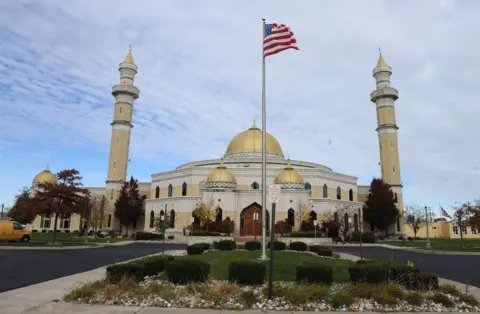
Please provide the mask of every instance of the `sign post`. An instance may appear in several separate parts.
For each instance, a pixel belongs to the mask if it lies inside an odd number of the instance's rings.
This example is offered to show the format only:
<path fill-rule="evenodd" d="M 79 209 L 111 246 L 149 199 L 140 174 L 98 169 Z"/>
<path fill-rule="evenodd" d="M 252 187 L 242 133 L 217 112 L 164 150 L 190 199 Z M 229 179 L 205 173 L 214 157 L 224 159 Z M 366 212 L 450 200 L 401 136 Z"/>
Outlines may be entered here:
<path fill-rule="evenodd" d="M 313 221 L 314 227 L 314 236 L 316 239 L 316 231 L 318 223 L 318 221 L 316 220 Z"/>
<path fill-rule="evenodd" d="M 253 229 L 254 237 L 254 241 L 256 241 L 257 237 L 255 227 L 256 223 L 258 220 L 258 213 L 256 212 L 254 212 L 253 217 Z"/>
<path fill-rule="evenodd" d="M 194 224 L 195 218 L 193 217 L 191 217 L 190 222 L 191 220 L 191 230 L 190 235 L 194 236 L 193 235 Z"/>
<path fill-rule="evenodd" d="M 274 249 L 275 221 L 275 217 L 276 203 L 279 203 L 281 189 L 281 185 L 270 185 L 268 191 L 268 198 L 270 203 L 272 203 L 271 223 L 270 232 L 270 265 L 269 272 L 268 293 L 268 297 L 271 301 L 272 298 L 273 278 L 273 269 L 274 253 Z"/>

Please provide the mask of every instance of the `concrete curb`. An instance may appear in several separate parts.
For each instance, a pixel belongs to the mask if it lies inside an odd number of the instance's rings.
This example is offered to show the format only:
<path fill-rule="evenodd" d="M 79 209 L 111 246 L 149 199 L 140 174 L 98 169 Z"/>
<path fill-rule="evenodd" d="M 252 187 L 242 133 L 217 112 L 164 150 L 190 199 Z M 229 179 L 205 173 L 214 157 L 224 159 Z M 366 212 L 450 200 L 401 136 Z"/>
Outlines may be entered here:
<path fill-rule="evenodd" d="M 366 247 L 381 247 L 396 250 L 412 251 L 415 252 L 427 254 L 446 255 L 480 255 L 480 252 L 465 252 L 447 251 L 429 250 L 417 248 L 396 246 L 387 244 L 375 243 L 376 244 L 366 243 L 361 246 Z M 360 247 L 360 244 L 352 244 L 349 243 L 345 244 L 335 244 L 327 245 L 325 246 L 340 247 L 338 248 L 347 247 Z"/>
<path fill-rule="evenodd" d="M 159 244 L 164 244 L 162 241 L 158 241 L 152 240 L 153 241 L 145 240 L 128 240 L 124 241 L 120 241 L 111 243 L 100 243 L 88 242 L 92 245 L 67 246 L 56 247 L 52 246 L 27 247 L 15 246 L 0 246 L 0 250 L 4 249 L 9 250 L 13 249 L 14 250 L 61 250 L 84 249 L 88 249 L 104 247 L 115 246 L 123 246 L 135 243 L 140 243 Z M 185 244 L 183 243 L 165 242 L 165 246 L 166 245 L 171 244 Z"/>

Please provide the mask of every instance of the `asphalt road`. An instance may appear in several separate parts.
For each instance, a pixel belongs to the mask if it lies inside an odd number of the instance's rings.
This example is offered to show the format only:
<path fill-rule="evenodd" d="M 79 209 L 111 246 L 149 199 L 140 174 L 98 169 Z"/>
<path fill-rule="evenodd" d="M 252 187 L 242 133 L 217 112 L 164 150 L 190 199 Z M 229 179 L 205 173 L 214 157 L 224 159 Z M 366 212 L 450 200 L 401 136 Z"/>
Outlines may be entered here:
<path fill-rule="evenodd" d="M 480 288 L 480 273 L 478 270 L 480 263 L 480 255 L 443 255 L 391 249 L 380 247 L 363 247 L 363 256 L 367 258 L 371 258 L 383 261 L 393 261 L 401 263 L 406 263 L 410 260 L 421 272 L 437 274 L 440 277 L 475 286 Z M 360 247 L 334 247 L 333 252 L 345 253 L 360 256 Z"/>
<path fill-rule="evenodd" d="M 0 292 L 6 291 L 42 282 L 87 271 L 118 262 L 124 261 L 147 255 L 169 250 L 184 249 L 187 245 L 178 244 L 135 243 L 123 246 L 115 246 L 87 249 L 46 250 L 38 249 L 33 250 L 5 249 L 0 249 Z"/>

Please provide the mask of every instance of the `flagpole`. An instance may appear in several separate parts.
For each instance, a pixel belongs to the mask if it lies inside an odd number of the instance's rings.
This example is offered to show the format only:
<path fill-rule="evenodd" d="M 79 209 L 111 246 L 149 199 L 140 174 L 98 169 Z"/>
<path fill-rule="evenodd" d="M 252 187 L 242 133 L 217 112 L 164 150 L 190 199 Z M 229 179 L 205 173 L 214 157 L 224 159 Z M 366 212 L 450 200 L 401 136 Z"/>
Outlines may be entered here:
<path fill-rule="evenodd" d="M 266 198 L 266 109 L 265 78 L 265 61 L 263 45 L 265 36 L 265 18 L 262 18 L 262 29 L 263 27 L 262 36 L 262 177 L 261 181 L 262 189 L 262 254 L 260 258 L 263 260 L 267 260 L 266 251 L 266 223 L 267 225 L 266 209 L 267 203 Z"/>

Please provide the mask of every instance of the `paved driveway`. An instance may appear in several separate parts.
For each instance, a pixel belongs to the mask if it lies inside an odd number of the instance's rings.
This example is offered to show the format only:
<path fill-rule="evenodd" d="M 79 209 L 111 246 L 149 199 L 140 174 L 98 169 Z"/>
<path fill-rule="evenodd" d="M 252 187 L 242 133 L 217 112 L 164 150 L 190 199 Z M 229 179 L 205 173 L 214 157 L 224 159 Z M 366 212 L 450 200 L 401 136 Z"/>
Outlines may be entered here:
<path fill-rule="evenodd" d="M 131 259 L 168 250 L 184 249 L 186 245 L 178 244 L 135 243 L 127 245 L 87 249 L 55 250 L 39 250 L 0 249 L 0 292 L 18 288 L 90 270 L 106 265 Z"/>
<path fill-rule="evenodd" d="M 394 261 L 402 263 L 409 261 L 413 262 L 415 266 L 423 272 L 434 273 L 440 277 L 475 286 L 480 288 L 480 273 L 478 270 L 480 263 L 480 255 L 443 255 L 392 249 L 380 247 L 363 247 L 364 257 L 385 261 Z M 360 247 L 333 247 L 334 252 L 348 253 L 354 255 L 360 256 Z"/>

